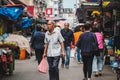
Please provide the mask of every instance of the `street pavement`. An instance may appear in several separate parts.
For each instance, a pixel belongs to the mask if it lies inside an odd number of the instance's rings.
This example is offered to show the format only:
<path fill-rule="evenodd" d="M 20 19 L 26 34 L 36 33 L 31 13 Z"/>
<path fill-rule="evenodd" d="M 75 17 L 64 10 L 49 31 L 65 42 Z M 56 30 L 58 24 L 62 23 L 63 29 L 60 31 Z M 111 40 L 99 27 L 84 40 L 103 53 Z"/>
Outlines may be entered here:
<path fill-rule="evenodd" d="M 35 57 L 33 57 L 35 56 L 31 57 L 31 59 L 21 60 L 16 60 L 15 63 L 15 70 L 12 76 L 5 76 L 1 79 L 4 80 L 49 80 L 48 72 L 47 74 L 39 73 L 37 69 L 38 65 L 37 66 L 37 61 L 35 61 Z M 70 67 L 69 69 L 61 68 L 59 65 L 60 71 L 60 80 L 82 80 L 83 78 L 82 64 L 78 64 L 75 58 L 71 58 Z M 95 78 L 93 74 L 92 76 L 92 80 L 116 80 L 116 76 L 114 72 L 113 74 L 112 68 L 111 70 L 110 66 L 105 66 L 103 72 L 103 76 L 99 77 L 96 78 L 96 76 Z"/>

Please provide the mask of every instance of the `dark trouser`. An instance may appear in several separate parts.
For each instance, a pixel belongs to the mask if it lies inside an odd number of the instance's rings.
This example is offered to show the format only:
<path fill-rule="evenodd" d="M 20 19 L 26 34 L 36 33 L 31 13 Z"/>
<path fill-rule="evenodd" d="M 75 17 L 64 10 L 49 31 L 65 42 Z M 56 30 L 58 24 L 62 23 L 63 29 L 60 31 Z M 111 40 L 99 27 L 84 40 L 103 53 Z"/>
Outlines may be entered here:
<path fill-rule="evenodd" d="M 60 58 L 60 56 L 55 56 L 57 57 L 49 57 L 47 58 L 49 66 L 49 80 L 59 80 L 59 71 L 58 67 Z"/>
<path fill-rule="evenodd" d="M 36 59 L 37 57 L 38 63 L 39 65 L 40 63 L 41 62 L 44 51 L 44 49 L 35 49 Z"/>
<path fill-rule="evenodd" d="M 86 78 L 88 78 L 86 77 L 91 78 L 92 71 L 92 67 L 93 59 L 94 56 L 82 56 L 83 62 L 83 67 L 84 77 Z"/>

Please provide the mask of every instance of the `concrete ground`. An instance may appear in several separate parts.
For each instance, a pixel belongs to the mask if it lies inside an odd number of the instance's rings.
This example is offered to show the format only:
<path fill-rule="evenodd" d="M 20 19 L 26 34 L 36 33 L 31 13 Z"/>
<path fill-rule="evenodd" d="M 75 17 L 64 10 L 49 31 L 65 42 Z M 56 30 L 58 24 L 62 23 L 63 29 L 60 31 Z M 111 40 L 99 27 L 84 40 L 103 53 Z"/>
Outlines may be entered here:
<path fill-rule="evenodd" d="M 38 65 L 37 66 L 37 61 L 35 61 L 35 57 L 33 57 L 35 56 L 31 57 L 31 59 L 21 60 L 16 60 L 15 65 L 15 70 L 12 76 L 5 76 L 1 79 L 0 80 L 49 80 L 48 72 L 47 74 L 39 73 L 37 69 Z M 78 64 L 76 61 L 76 59 L 72 58 L 71 59 L 70 67 L 69 69 L 61 68 L 60 66 L 60 80 L 82 80 L 83 78 L 82 64 Z M 96 78 L 96 76 L 95 78 L 93 74 L 92 76 L 92 80 L 116 80 L 116 76 L 114 72 L 113 74 L 113 72 L 109 66 L 105 66 L 103 72 L 103 76 L 99 77 Z"/>

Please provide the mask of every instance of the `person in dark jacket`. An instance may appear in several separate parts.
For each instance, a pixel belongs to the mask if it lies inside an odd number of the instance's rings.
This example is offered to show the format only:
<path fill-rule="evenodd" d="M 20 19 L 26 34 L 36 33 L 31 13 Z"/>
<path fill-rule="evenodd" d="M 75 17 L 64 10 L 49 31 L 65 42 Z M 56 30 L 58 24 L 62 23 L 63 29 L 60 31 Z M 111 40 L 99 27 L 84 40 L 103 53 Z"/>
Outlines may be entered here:
<path fill-rule="evenodd" d="M 66 53 L 66 58 L 64 58 L 66 59 L 62 58 L 62 63 L 61 67 L 63 68 L 64 67 L 64 63 L 67 69 L 69 68 L 70 58 L 70 52 L 71 42 L 73 47 L 74 43 L 74 36 L 73 31 L 69 29 L 69 23 L 65 23 L 64 25 L 64 29 L 61 30 L 61 33 L 65 41 L 64 42 L 65 49 Z"/>
<path fill-rule="evenodd" d="M 41 62 L 44 51 L 44 43 L 45 33 L 42 31 L 40 30 L 43 29 L 39 26 L 37 26 L 37 30 L 36 35 L 35 33 L 33 37 L 32 35 L 31 42 L 31 46 L 35 51 L 35 55 L 38 61 L 38 64 Z"/>
<path fill-rule="evenodd" d="M 92 48 L 94 40 L 93 34 L 94 35 L 92 32 L 90 32 L 91 25 L 87 23 L 87 25 L 86 23 L 84 27 L 85 31 L 83 34 L 82 33 L 78 40 L 77 44 L 76 45 L 80 50 L 81 48 L 81 53 L 83 62 L 83 66 L 84 78 L 83 80 L 91 80 L 92 69 L 92 65 L 94 54 L 92 52 L 93 46 Z"/>

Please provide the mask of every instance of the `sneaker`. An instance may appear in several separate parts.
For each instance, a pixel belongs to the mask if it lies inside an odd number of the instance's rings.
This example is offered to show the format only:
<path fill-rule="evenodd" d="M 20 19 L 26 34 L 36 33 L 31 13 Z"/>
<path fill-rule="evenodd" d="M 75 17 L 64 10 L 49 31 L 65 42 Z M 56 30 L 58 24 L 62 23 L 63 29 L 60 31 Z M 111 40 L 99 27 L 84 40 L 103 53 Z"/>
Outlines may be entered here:
<path fill-rule="evenodd" d="M 83 64 L 82 60 L 80 63 L 81 64 Z"/>
<path fill-rule="evenodd" d="M 96 77 L 97 77 L 100 75 L 98 74 L 93 75 Z"/>
<path fill-rule="evenodd" d="M 64 64 L 61 64 L 61 68 L 64 68 Z"/>
<path fill-rule="evenodd" d="M 102 76 L 102 72 L 98 72 L 100 73 L 97 75 Z"/>
<path fill-rule="evenodd" d="M 82 62 L 77 62 L 79 64 Z"/>
<path fill-rule="evenodd" d="M 69 66 L 66 66 L 66 69 L 69 69 Z"/>
<path fill-rule="evenodd" d="M 88 80 L 91 80 L 91 78 L 88 78 Z"/>
<path fill-rule="evenodd" d="M 97 77 L 99 76 L 98 71 L 97 73 L 96 71 L 94 76 Z"/>

